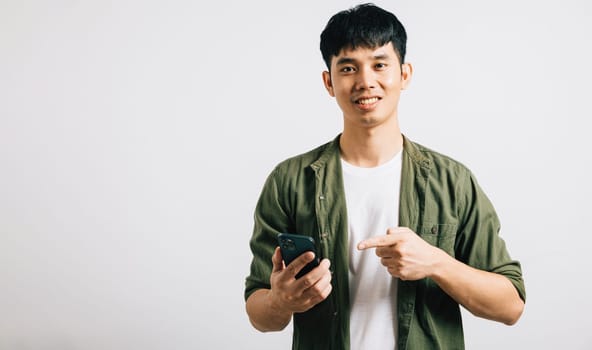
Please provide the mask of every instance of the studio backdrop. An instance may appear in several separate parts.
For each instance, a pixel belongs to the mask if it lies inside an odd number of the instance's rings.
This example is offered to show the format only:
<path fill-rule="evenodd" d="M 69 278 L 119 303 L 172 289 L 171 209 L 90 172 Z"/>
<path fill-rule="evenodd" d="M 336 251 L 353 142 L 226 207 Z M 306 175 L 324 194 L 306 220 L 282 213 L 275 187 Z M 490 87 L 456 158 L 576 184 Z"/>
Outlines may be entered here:
<path fill-rule="evenodd" d="M 331 15 L 358 3 L 347 1 L 75 1 L 1 1 L 0 6 L 0 349 L 95 350 L 152 349 L 290 349 L 291 325 L 284 332 L 263 334 L 252 329 L 244 310 L 243 291 L 251 257 L 248 243 L 252 230 L 254 208 L 265 179 L 277 163 L 333 139 L 342 129 L 342 117 L 335 101 L 322 87 L 321 72 L 325 69 L 319 50 L 319 35 Z M 591 5 L 584 1 L 500 1 L 490 2 L 460 1 L 382 1 L 375 3 L 395 13 L 409 32 L 407 60 L 415 66 L 413 81 L 401 98 L 399 117 L 404 134 L 469 166 L 496 207 L 511 255 L 522 262 L 527 292 L 526 308 L 521 321 L 512 328 L 463 313 L 467 349 L 592 349 L 589 315 L 592 310 L 590 272 L 591 218 L 590 119 Z"/>

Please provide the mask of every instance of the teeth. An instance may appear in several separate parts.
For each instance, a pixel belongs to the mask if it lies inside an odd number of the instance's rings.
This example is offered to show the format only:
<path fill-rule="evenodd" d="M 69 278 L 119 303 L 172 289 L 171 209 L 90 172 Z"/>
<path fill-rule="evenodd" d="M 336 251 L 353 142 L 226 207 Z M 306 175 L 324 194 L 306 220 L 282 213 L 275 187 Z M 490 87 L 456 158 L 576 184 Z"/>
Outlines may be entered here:
<path fill-rule="evenodd" d="M 378 101 L 378 99 L 377 97 L 373 97 L 373 98 L 362 99 L 358 100 L 358 103 L 361 104 L 365 105 L 366 104 L 370 104 L 374 103 Z"/>

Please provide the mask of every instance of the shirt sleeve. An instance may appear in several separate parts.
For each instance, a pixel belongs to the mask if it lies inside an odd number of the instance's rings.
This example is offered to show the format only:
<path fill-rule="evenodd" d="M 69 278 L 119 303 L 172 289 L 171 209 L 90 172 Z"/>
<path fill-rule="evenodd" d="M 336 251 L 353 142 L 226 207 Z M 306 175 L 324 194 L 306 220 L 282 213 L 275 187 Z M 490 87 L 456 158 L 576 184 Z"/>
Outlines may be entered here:
<path fill-rule="evenodd" d="M 259 289 L 270 289 L 270 277 L 273 265 L 271 260 L 274 251 L 277 246 L 277 237 L 280 232 L 289 232 L 290 220 L 285 207 L 281 204 L 282 200 L 278 184 L 279 170 L 276 168 L 269 176 L 264 185 L 255 209 L 253 234 L 250 240 L 250 247 L 252 254 L 252 259 L 250 267 L 250 274 L 246 277 L 244 297 L 246 301 L 253 292 Z"/>
<path fill-rule="evenodd" d="M 457 259 L 475 268 L 503 275 L 509 279 L 516 289 L 521 299 L 525 301 L 526 295 L 520 262 L 511 258 L 504 241 L 499 235 L 500 223 L 494 208 L 492 204 L 478 184 L 473 174 L 467 172 L 464 180 L 460 181 L 461 185 L 459 189 L 459 210 L 460 225 L 455 247 Z"/>

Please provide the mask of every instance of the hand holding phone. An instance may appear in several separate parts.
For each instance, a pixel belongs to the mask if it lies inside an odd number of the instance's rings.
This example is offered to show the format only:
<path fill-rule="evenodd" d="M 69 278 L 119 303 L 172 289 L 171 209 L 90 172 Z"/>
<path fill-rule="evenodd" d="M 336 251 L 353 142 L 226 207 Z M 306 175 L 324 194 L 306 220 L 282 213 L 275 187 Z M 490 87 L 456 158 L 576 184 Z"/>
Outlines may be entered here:
<path fill-rule="evenodd" d="M 297 279 L 309 272 L 320 264 L 320 260 L 318 255 L 316 252 L 314 239 L 312 237 L 301 235 L 285 233 L 278 234 L 278 243 L 281 251 L 282 257 L 287 267 L 294 259 L 295 259 L 304 253 L 310 251 L 315 254 L 315 258 L 297 273 L 296 278 Z"/>

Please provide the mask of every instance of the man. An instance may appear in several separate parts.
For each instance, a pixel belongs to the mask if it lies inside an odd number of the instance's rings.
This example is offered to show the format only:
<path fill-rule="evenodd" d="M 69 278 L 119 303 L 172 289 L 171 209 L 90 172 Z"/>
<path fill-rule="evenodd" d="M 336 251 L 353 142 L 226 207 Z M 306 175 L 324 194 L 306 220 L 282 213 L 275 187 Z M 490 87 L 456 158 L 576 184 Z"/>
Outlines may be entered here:
<path fill-rule="evenodd" d="M 293 349 L 463 349 L 464 344 L 459 303 L 475 315 L 510 325 L 516 323 L 524 309 L 525 291 L 520 264 L 510 258 L 503 241 L 498 235 L 499 223 L 494 209 L 469 170 L 459 163 L 413 142 L 400 133 L 397 108 L 401 91 L 409 85 L 413 71 L 411 64 L 405 62 L 406 33 L 402 25 L 393 14 L 369 3 L 339 13 L 332 17 L 321 35 L 321 50 L 328 69 L 322 76 L 325 87 L 343 112 L 343 132 L 333 141 L 309 152 L 280 163 L 266 181 L 256 208 L 254 231 L 250 244 L 253 254 L 251 272 L 246 281 L 246 309 L 252 323 L 259 331 L 280 331 L 293 319 Z M 300 278 L 294 277 L 315 255 L 311 252 L 304 253 L 286 267 L 277 244 L 277 235 L 283 232 L 313 236 L 322 260 L 319 266 Z"/>

